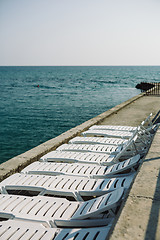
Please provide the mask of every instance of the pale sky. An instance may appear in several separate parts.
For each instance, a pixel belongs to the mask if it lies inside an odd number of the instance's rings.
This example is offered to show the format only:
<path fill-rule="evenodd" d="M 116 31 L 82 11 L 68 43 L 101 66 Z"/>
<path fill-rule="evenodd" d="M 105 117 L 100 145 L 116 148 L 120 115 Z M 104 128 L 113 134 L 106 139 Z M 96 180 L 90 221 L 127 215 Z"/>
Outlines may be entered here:
<path fill-rule="evenodd" d="M 24 65 L 90 65 L 160 65 L 160 0 L 0 0 L 0 65 Z"/>

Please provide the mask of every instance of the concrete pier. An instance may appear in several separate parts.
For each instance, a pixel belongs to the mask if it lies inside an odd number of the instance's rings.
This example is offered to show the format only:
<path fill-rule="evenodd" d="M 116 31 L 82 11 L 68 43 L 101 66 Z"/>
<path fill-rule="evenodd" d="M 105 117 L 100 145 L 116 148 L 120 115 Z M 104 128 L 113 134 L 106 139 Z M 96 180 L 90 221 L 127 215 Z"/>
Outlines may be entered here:
<path fill-rule="evenodd" d="M 160 239 L 160 166 L 160 129 L 156 133 L 149 151 L 138 173 L 128 197 L 121 211 L 120 215 L 113 231 L 109 237 L 109 239 L 114 240 L 116 239 L 121 240 L 143 239 L 145 240 Z M 160 96 L 147 96 L 143 93 L 135 97 L 86 122 L 64 133 L 59 136 L 44 143 L 31 150 L 12 159 L 0 165 L 0 181 L 12 174 L 19 171 L 32 162 L 38 160 L 41 156 L 50 151 L 55 149 L 63 143 L 78 135 L 83 131 L 87 129 L 94 124 L 101 124 L 124 125 L 137 126 L 152 112 L 154 116 L 160 109 Z"/>
<path fill-rule="evenodd" d="M 123 239 L 124 240 L 160 240 L 160 143 L 160 130 L 158 130 L 151 145 L 150 149 L 137 175 L 133 185 L 126 202 L 122 210 L 121 214 L 117 223 L 110 238 L 108 239 L 113 240 L 117 239 L 119 240 Z"/>

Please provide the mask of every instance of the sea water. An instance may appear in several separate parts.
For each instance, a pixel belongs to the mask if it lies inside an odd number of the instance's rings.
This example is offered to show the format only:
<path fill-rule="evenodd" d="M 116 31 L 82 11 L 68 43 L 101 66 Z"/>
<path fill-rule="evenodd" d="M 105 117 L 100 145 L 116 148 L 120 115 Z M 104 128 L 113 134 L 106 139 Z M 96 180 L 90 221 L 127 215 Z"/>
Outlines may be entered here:
<path fill-rule="evenodd" d="M 140 93 L 140 91 L 134 87 L 142 81 L 151 82 L 159 81 L 160 75 L 160 67 L 150 67 L 100 66 L 92 66 L 86 67 L 76 66 L 72 67 L 62 66 L 51 66 L 47 67 L 0 67 L 0 156 L 0 163 L 5 161 L 34 147 L 90 119 L 124 101 Z"/>

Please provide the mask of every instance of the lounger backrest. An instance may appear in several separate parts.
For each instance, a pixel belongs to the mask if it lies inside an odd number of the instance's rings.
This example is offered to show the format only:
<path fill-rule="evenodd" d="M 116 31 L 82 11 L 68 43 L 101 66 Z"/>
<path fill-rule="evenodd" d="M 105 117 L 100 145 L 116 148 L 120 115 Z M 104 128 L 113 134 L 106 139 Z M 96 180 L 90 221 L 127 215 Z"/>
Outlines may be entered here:
<path fill-rule="evenodd" d="M 69 229 L 65 229 L 65 228 L 61 230 L 59 234 L 57 236 L 55 240 L 75 240 L 106 240 L 111 226 L 111 224 L 104 227 L 85 228 L 77 229 L 72 229 L 74 228 Z"/>
<path fill-rule="evenodd" d="M 78 228 L 66 228 L 62 229 L 56 228 L 47 228 L 39 224 L 35 223 L 30 224 L 29 222 L 25 222 L 16 220 L 7 220 L 9 221 L 4 221 L 0 223 L 0 239 L 3 240 L 56 240 L 67 240 L 71 239 L 82 240 L 89 240 L 93 239 L 100 240 L 105 240 L 111 227 L 111 223 L 104 227 L 84 228 L 76 229 Z"/>
<path fill-rule="evenodd" d="M 138 164 L 140 160 L 140 156 L 139 154 L 133 157 L 118 163 L 111 166 L 106 167 L 106 171 L 105 171 L 104 175 L 106 175 L 106 177 L 110 177 L 117 176 L 117 174 L 121 174 L 122 176 L 124 175 L 123 172 L 130 169 L 130 171 L 135 171 L 134 166 L 135 168 Z M 96 175 L 95 176 L 96 178 Z"/>
<path fill-rule="evenodd" d="M 124 188 L 120 188 L 110 193 L 104 195 L 100 197 L 81 203 L 78 209 L 72 217 L 72 219 L 85 219 L 91 217 L 96 217 L 96 215 L 106 211 L 117 206 L 117 204 L 121 199 L 123 195 L 124 191 Z"/>
<path fill-rule="evenodd" d="M 119 161 L 119 160 L 122 156 L 127 154 L 127 149 L 128 149 L 134 144 L 134 140 L 129 141 L 126 145 L 125 144 L 122 150 L 116 155 L 115 154 L 114 162 Z M 131 155 L 131 152 L 130 153 Z"/>
<path fill-rule="evenodd" d="M 140 126 L 146 126 L 144 125 L 148 122 L 147 128 L 151 126 L 153 126 L 153 124 L 151 120 L 149 119 L 152 117 L 152 113 L 143 121 L 142 122 Z"/>

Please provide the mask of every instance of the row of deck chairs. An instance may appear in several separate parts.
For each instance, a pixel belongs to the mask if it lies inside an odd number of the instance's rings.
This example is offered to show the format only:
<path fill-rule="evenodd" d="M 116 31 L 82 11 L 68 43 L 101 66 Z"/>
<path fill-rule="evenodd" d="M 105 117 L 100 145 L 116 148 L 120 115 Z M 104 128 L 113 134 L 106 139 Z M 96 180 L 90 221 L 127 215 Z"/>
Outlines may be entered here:
<path fill-rule="evenodd" d="M 0 183 L 0 239 L 20 239 L 31 240 L 44 239 L 65 240 L 69 239 L 82 240 L 101 240 L 106 239 L 121 203 L 131 185 L 136 174 L 136 170 L 147 152 L 158 125 L 153 123 L 150 119 L 151 115 L 136 128 L 132 127 L 119 126 L 97 125 L 93 126 L 87 131 L 83 132 L 81 136 L 71 139 L 68 144 L 63 144 L 55 150 L 41 157 L 41 159 L 31 164 L 18 173 L 12 175 Z"/>

